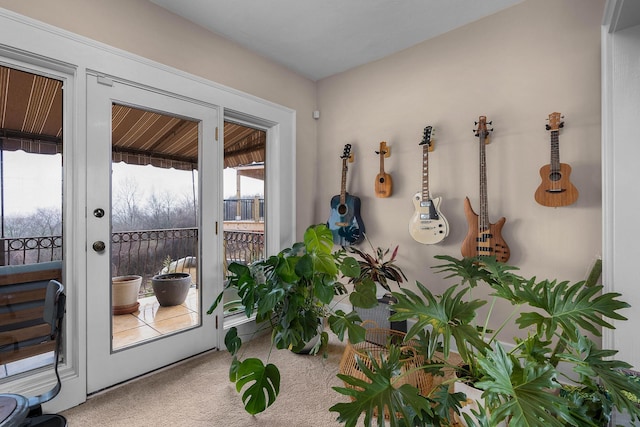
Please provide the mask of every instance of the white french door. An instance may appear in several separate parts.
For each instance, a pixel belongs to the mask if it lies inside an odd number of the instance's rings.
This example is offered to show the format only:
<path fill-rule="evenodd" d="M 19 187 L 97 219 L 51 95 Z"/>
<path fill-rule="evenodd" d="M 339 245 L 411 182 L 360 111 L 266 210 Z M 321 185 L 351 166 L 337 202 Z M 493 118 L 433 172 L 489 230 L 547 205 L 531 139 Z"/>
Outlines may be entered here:
<path fill-rule="evenodd" d="M 219 121 L 219 109 L 195 101 L 110 78 L 88 75 L 87 80 L 87 321 L 87 392 L 91 393 L 218 346 L 219 333 L 216 318 L 205 313 L 221 288 L 220 236 L 216 224 L 223 198 L 220 194 L 221 150 L 216 140 Z M 166 269 L 187 268 L 193 279 L 186 302 L 175 306 L 159 306 L 152 292 L 149 277 Z M 138 144 L 123 155 L 125 142 L 116 147 L 116 134 L 119 141 L 134 140 L 134 124 L 160 117 L 180 122 L 172 136 L 151 146 Z M 142 291 L 134 309 L 115 316 L 112 305 L 112 276 L 141 275 Z M 122 110 L 139 112 L 135 123 L 121 118 Z M 178 138 L 185 126 L 196 130 L 197 138 Z M 158 161 L 158 153 L 170 151 L 173 143 L 174 154 Z M 189 172 L 172 165 L 190 163 L 194 166 Z M 150 124 L 147 131 L 151 134 L 163 132 Z M 168 257 L 173 264 L 162 262 Z"/>

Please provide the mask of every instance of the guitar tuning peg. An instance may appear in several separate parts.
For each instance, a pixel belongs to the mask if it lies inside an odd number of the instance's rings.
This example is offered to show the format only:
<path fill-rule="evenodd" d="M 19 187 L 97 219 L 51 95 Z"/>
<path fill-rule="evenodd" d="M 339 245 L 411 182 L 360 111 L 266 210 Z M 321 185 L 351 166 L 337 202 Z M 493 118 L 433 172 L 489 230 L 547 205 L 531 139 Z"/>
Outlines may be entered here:
<path fill-rule="evenodd" d="M 478 125 L 478 122 L 476 121 L 474 121 L 474 125 Z"/>
<path fill-rule="evenodd" d="M 492 121 L 490 121 L 486 123 L 489 125 L 492 125 Z M 493 130 L 493 129 L 492 128 L 492 130 Z"/>
<path fill-rule="evenodd" d="M 545 126 L 546 130 L 550 130 L 551 128 L 549 124 L 546 124 Z"/>
<path fill-rule="evenodd" d="M 564 126 L 564 122 L 562 122 L 559 124 L 559 128 L 563 128 Z"/>
<path fill-rule="evenodd" d="M 493 132 L 494 129 L 492 128 L 488 130 L 491 132 Z"/>

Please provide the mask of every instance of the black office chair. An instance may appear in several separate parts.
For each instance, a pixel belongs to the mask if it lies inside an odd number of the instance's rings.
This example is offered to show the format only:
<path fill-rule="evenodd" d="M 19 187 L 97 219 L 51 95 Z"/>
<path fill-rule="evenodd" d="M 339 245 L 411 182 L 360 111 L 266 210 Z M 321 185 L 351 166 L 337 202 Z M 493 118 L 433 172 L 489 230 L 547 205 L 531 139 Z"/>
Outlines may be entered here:
<path fill-rule="evenodd" d="M 46 287 L 43 311 L 43 322 L 51 327 L 47 329 L 49 339 L 55 342 L 54 357 L 54 369 L 57 381 L 55 386 L 50 390 L 40 395 L 29 398 L 16 394 L 0 394 L 0 427 L 67 427 L 67 421 L 63 416 L 56 414 L 43 414 L 41 405 L 55 397 L 61 389 L 61 381 L 58 371 L 59 354 L 61 349 L 61 334 L 64 315 L 66 298 L 63 285 L 55 280 L 50 280 Z"/>

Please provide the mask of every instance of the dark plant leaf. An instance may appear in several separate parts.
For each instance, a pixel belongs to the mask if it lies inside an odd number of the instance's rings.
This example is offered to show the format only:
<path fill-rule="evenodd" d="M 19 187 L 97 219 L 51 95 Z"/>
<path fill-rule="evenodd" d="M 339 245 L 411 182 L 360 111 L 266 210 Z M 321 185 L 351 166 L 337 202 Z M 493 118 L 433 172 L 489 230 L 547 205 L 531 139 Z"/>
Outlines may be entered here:
<path fill-rule="evenodd" d="M 338 337 L 343 342 L 346 333 L 348 333 L 349 340 L 353 343 L 358 343 L 365 340 L 366 330 L 360 324 L 362 321 L 357 312 L 353 311 L 346 315 L 342 310 L 337 310 L 334 315 L 330 315 L 328 320 L 330 328 Z"/>
<path fill-rule="evenodd" d="M 262 412 L 274 402 L 279 393 L 280 381 L 280 374 L 278 369 L 275 365 L 271 364 L 264 365 L 260 359 L 254 358 L 250 358 L 241 362 L 237 370 L 236 390 L 242 393 L 242 398 L 246 411 L 253 415 Z"/>
<path fill-rule="evenodd" d="M 224 340 L 227 350 L 231 354 L 235 356 L 242 345 L 242 339 L 238 336 L 236 327 L 231 327 L 227 332 Z"/>

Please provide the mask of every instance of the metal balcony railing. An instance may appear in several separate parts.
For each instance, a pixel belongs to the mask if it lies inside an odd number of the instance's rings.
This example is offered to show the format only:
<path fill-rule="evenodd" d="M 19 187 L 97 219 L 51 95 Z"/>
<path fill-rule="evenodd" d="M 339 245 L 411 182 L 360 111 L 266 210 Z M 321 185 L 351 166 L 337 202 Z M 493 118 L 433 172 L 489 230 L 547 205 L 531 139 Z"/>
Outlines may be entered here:
<path fill-rule="evenodd" d="M 177 271 L 188 268 L 194 264 L 189 257 L 195 257 L 198 252 L 198 228 L 180 228 L 178 229 L 165 229 L 116 232 L 112 234 L 111 245 L 111 270 L 112 276 L 135 274 L 143 277 L 143 284 L 140 294 L 148 294 L 152 291 L 148 280 L 164 268 L 164 261 L 168 257 L 177 262 Z M 31 264 L 62 259 L 62 236 L 38 236 L 0 239 L 0 265 L 8 265 Z M 223 231 L 225 272 L 228 264 L 234 261 L 248 263 L 264 257 L 264 231 Z"/>

